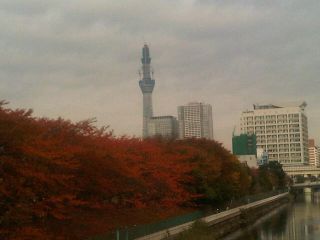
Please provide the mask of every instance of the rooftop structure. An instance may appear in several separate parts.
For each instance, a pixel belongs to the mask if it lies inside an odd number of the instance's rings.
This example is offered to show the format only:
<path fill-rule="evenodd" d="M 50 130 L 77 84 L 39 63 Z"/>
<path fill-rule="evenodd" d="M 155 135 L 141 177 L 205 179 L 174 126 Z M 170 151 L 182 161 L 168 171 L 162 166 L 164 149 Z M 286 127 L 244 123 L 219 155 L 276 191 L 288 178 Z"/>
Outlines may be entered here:
<path fill-rule="evenodd" d="M 262 104 L 253 104 L 253 106 L 254 110 L 269 109 L 282 108 L 293 107 L 297 107 L 297 106 L 303 109 L 307 106 L 307 103 L 305 102 L 299 103 L 301 102 L 288 102 L 286 103 L 280 103 Z"/>

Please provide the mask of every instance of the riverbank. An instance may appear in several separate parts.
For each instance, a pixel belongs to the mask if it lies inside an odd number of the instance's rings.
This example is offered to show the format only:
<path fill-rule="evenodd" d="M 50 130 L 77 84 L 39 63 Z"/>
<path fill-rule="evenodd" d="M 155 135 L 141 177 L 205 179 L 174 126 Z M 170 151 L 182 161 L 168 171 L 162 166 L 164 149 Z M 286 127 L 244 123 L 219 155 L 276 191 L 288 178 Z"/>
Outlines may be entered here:
<path fill-rule="evenodd" d="M 272 197 L 251 203 L 232 209 L 216 214 L 211 215 L 200 219 L 200 223 L 195 223 L 195 221 L 190 222 L 161 231 L 137 239 L 141 240 L 180 239 L 193 239 L 190 236 L 196 235 L 199 236 L 199 228 L 204 234 L 205 238 L 207 234 L 210 239 L 218 239 L 240 228 L 248 225 L 274 208 L 284 203 L 289 201 L 290 197 L 289 193 L 284 193 Z"/>
<path fill-rule="evenodd" d="M 218 223 L 208 223 L 201 221 L 195 222 L 191 228 L 175 236 L 170 237 L 166 239 L 183 240 L 190 240 L 194 239 L 203 240 L 207 240 L 220 239 L 229 234 L 252 225 L 259 219 L 267 215 L 272 211 L 277 208 L 282 206 L 291 200 L 292 196 L 288 195 L 288 196 L 280 199 L 276 201 L 271 202 L 265 205 L 258 206 L 251 208 L 246 208 L 240 209 L 240 214 L 224 221 L 224 219 L 220 219 Z"/>
<path fill-rule="evenodd" d="M 320 217 L 320 192 L 306 193 L 302 192 L 289 204 L 285 204 L 269 213 L 261 218 L 253 225 L 248 228 L 242 229 L 222 239 L 225 240 L 237 240 L 260 239 L 279 239 L 302 240 L 320 239 L 320 231 L 319 227 Z"/>

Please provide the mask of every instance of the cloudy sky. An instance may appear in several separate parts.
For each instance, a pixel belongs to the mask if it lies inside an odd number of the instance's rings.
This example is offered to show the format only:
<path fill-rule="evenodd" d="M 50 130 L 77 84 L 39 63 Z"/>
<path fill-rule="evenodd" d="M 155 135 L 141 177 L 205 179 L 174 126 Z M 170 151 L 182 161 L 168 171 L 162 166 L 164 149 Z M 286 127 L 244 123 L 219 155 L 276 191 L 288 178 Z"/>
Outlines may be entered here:
<path fill-rule="evenodd" d="M 320 17 L 320 0 L 270 0 L 266 1 L 256 0 L 130 0 L 67 0 L 0 0 L 0 98 L 9 101 L 12 108 L 33 108 L 36 116 L 61 117 L 76 121 L 94 117 L 98 119 L 98 125 L 110 125 L 117 135 L 141 136 L 142 120 L 142 95 L 138 86 L 141 49 L 144 42 L 149 43 L 156 82 L 153 98 L 155 115 L 177 115 L 177 106 L 192 101 L 202 101 L 213 105 L 214 137 L 230 148 L 232 128 L 238 121 L 241 111 L 252 108 L 252 103 L 304 101 L 308 102 L 309 134 L 320 143 Z"/>

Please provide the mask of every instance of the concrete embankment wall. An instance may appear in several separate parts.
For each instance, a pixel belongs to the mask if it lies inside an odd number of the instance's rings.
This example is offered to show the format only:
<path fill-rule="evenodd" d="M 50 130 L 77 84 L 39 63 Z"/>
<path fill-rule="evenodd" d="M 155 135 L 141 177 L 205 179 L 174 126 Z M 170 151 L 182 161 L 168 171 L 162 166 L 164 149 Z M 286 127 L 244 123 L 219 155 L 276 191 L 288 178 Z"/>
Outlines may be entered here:
<path fill-rule="evenodd" d="M 274 207 L 281 204 L 289 199 L 289 193 L 283 193 L 278 195 L 248 204 L 216 214 L 210 215 L 199 220 L 204 222 L 214 231 L 216 236 L 220 237 L 238 229 L 240 227 L 248 224 L 261 216 Z M 142 237 L 135 239 L 138 240 L 160 240 L 165 238 L 169 236 L 173 236 L 178 234 L 188 229 L 193 225 L 194 221 L 183 224 L 164 230 Z"/>

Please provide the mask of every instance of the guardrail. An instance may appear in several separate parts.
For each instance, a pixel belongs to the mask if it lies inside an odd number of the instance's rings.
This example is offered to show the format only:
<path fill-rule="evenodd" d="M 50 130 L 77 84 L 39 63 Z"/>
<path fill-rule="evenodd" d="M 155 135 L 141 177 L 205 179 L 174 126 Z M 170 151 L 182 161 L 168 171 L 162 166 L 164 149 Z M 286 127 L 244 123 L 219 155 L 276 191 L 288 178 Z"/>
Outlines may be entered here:
<path fill-rule="evenodd" d="M 318 180 L 317 182 L 313 182 L 297 183 L 292 185 L 291 187 L 293 188 L 297 188 L 310 187 L 316 186 L 320 187 L 320 183 Z"/>

